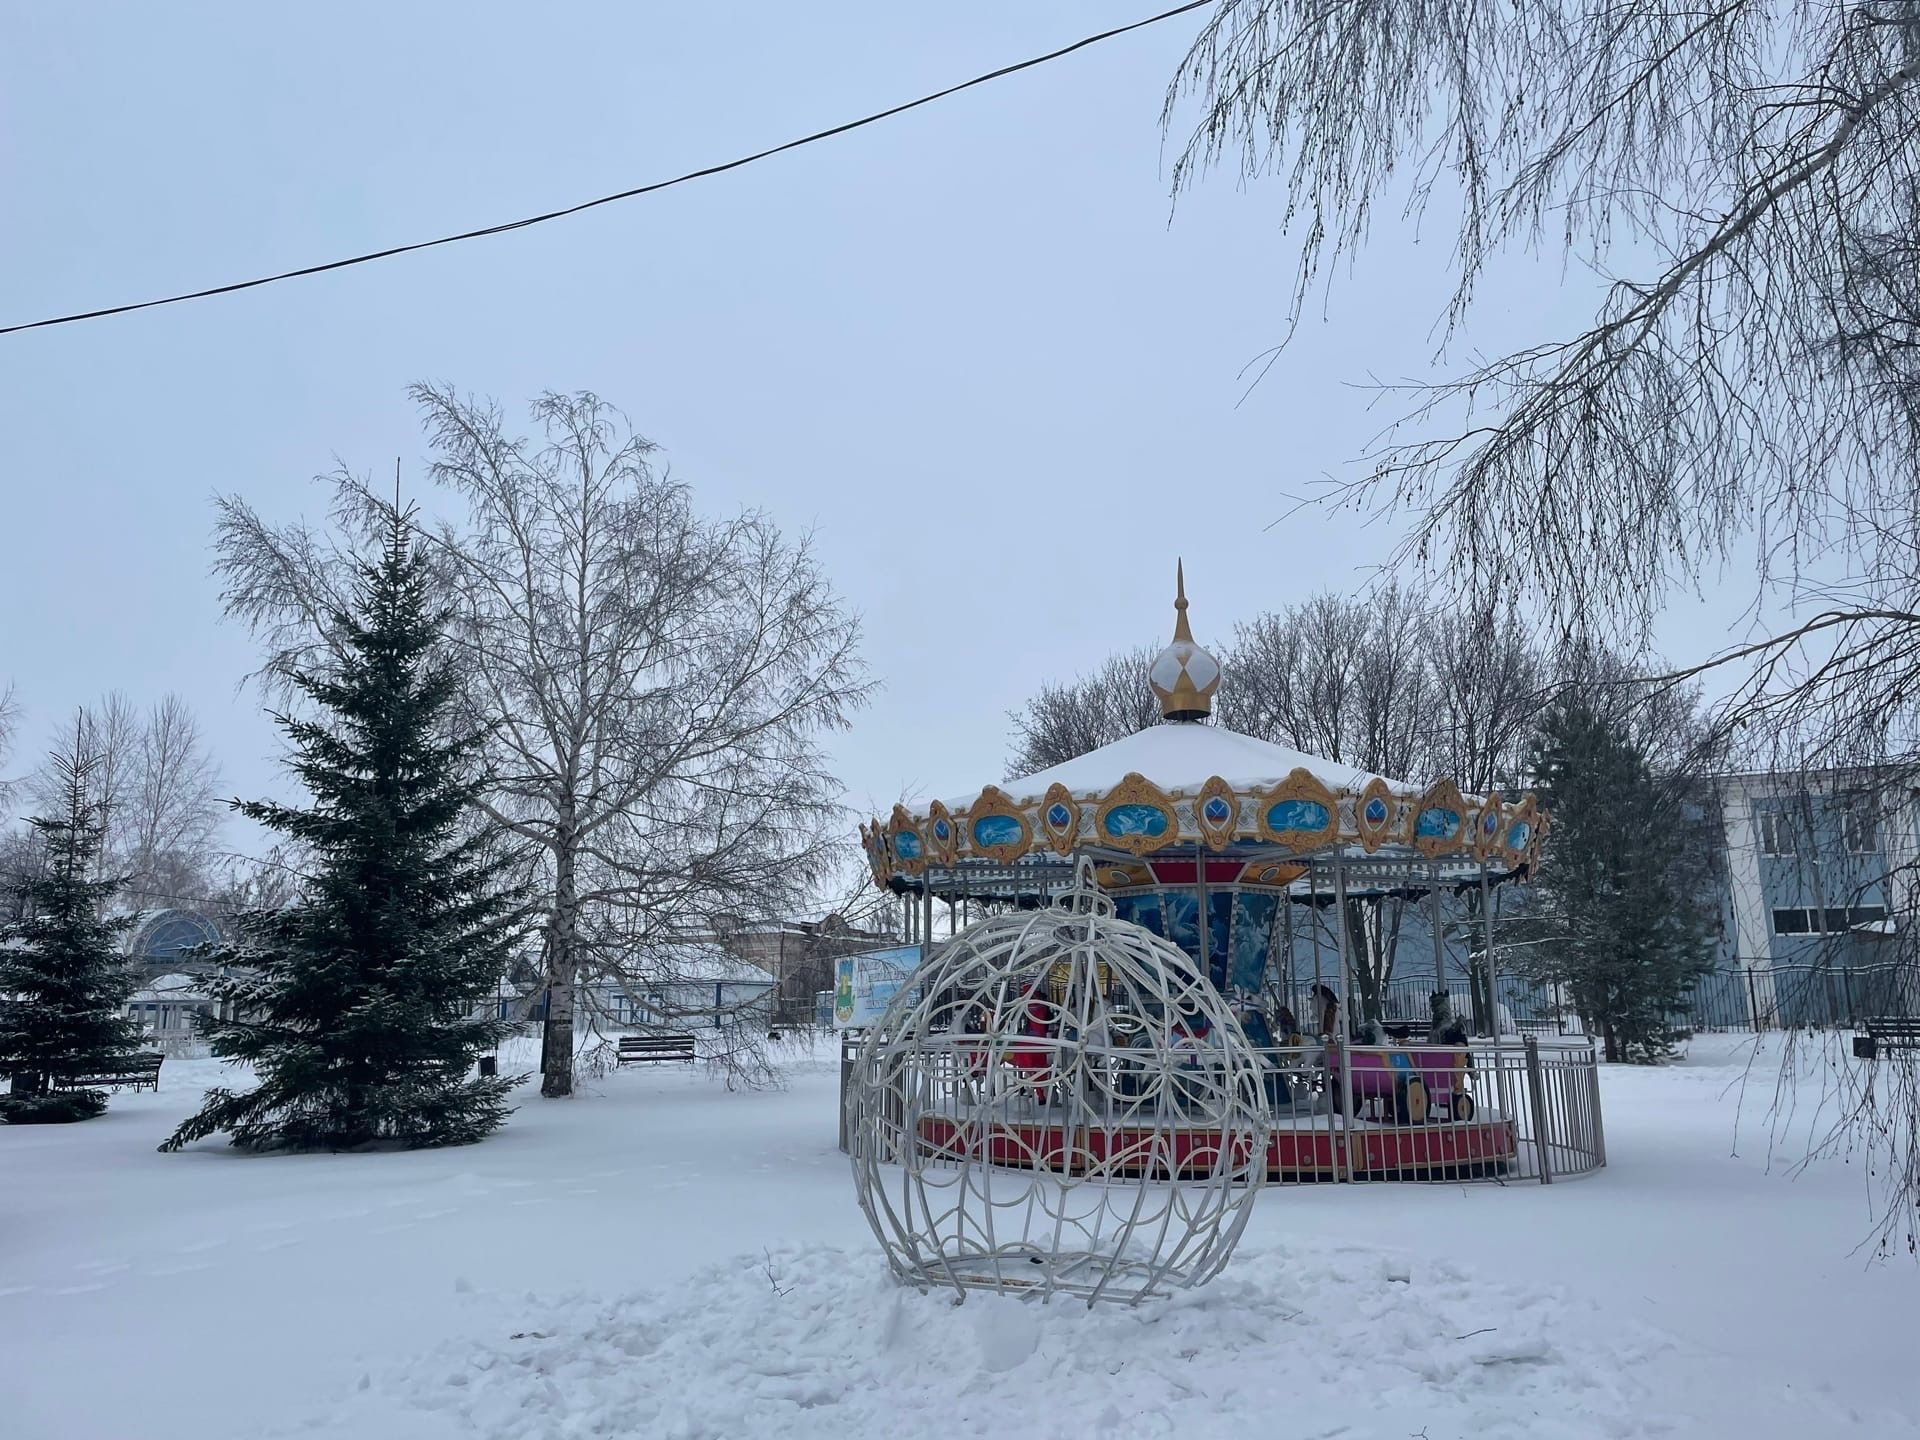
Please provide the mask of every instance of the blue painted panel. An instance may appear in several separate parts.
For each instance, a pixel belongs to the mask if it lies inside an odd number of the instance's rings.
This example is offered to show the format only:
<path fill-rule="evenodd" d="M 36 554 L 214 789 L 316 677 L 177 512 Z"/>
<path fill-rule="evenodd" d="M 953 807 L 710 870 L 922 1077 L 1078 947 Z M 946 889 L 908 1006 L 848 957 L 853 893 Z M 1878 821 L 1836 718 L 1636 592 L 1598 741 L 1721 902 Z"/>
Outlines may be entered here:
<path fill-rule="evenodd" d="M 1198 908 L 1196 898 L 1191 892 L 1165 893 L 1162 901 L 1166 927 L 1165 936 L 1197 961 L 1199 953 Z"/>
<path fill-rule="evenodd" d="M 1169 827 L 1169 818 L 1166 812 L 1156 806 L 1139 803 L 1130 803 L 1117 806 L 1107 812 L 1103 822 L 1106 832 L 1113 837 L 1143 836 L 1155 838 L 1165 835 Z"/>
<path fill-rule="evenodd" d="M 918 835 L 909 831 L 894 832 L 892 838 L 894 850 L 897 857 L 904 860 L 916 860 L 922 856 L 922 846 Z"/>
<path fill-rule="evenodd" d="M 1022 823 L 1015 817 L 1000 815 L 988 815 L 972 820 L 972 837 L 974 846 L 981 849 L 1005 845 L 1016 845 L 1021 842 L 1023 831 Z"/>
<path fill-rule="evenodd" d="M 1235 893 L 1230 890 L 1208 891 L 1209 922 L 1208 945 L 1209 979 L 1216 989 L 1224 994 L 1228 984 L 1231 953 L 1231 935 L 1234 912 Z"/>
<path fill-rule="evenodd" d="M 1162 905 L 1162 897 L 1158 892 L 1114 897 L 1117 918 L 1139 925 L 1158 935 L 1164 935 L 1164 919 Z"/>
<path fill-rule="evenodd" d="M 1276 833 L 1291 831 L 1316 832 L 1326 829 L 1331 819 L 1327 806 L 1315 801 L 1300 799 L 1288 799 L 1275 804 L 1267 810 L 1267 826 Z"/>
<path fill-rule="evenodd" d="M 1068 806 L 1060 802 L 1056 802 L 1046 810 L 1046 817 L 1047 824 L 1057 830 L 1064 829 L 1072 819 L 1072 813 Z"/>
<path fill-rule="evenodd" d="M 1244 892 L 1237 897 L 1232 938 L 1230 982 L 1235 989 L 1246 992 L 1257 992 L 1263 984 L 1268 957 L 1269 932 L 1274 922 L 1278 901 L 1276 895 Z"/>
<path fill-rule="evenodd" d="M 1507 848 L 1513 850 L 1522 850 L 1528 843 L 1532 833 L 1532 826 L 1523 820 L 1511 825 L 1508 830 L 1505 843 Z"/>
<path fill-rule="evenodd" d="M 1462 818 L 1458 811 L 1442 807 L 1431 807 L 1422 811 L 1416 826 L 1416 835 L 1422 838 L 1451 839 L 1456 836 L 1461 826 Z"/>

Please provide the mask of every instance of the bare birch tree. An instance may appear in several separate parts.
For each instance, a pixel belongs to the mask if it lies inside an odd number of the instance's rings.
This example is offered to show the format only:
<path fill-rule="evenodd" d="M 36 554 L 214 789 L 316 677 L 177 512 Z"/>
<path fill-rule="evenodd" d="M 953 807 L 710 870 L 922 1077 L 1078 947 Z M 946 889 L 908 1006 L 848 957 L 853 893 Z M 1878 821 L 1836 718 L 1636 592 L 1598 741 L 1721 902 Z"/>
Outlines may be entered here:
<path fill-rule="evenodd" d="M 857 625 L 843 610 L 805 542 L 789 542 L 766 515 L 751 511 L 716 520 L 699 514 L 688 489 L 657 470 L 655 447 L 595 395 L 544 395 L 532 405 L 533 435 L 511 433 L 498 406 L 424 384 L 413 391 L 435 451 L 430 475 L 457 502 L 432 536 L 435 577 L 452 615 L 446 634 L 462 677 L 469 719 L 491 727 L 486 819 L 517 839 L 544 919 L 540 964 L 546 1012 L 542 1093 L 571 1094 L 580 987 L 660 983 L 689 938 L 711 933 L 716 914 L 769 914 L 801 901 L 828 864 L 840 816 L 821 741 L 863 701 L 868 683 L 856 655 Z M 282 696 L 284 676 L 327 649 L 349 571 L 380 503 L 369 482 L 342 468 L 323 478 L 335 493 L 331 526 L 272 525 L 235 497 L 220 501 L 216 548 L 225 604 L 268 643 L 260 680 Z M 735 1052 L 724 1066 L 731 1077 L 761 1073 L 761 1060 Z"/>
<path fill-rule="evenodd" d="M 1477 282 L 1511 245 L 1555 245 L 1602 271 L 1621 270 L 1589 325 L 1406 391 L 1406 418 L 1387 432 L 1359 489 L 1408 523 L 1404 553 L 1488 594 L 1522 574 L 1568 633 L 1625 632 L 1629 654 L 1672 583 L 1753 569 L 1762 618 L 1780 616 L 1773 631 L 1699 662 L 1744 668 L 1734 709 L 1824 764 L 1910 757 L 1920 709 L 1920 508 L 1912 504 L 1920 447 L 1920 79 L 1920 0 L 1679 5 L 1662 0 L 1510 6 L 1489 0 L 1415 9 L 1307 4 L 1304 0 L 1222 0 L 1169 90 L 1168 123 L 1199 113 L 1177 165 L 1180 187 L 1222 162 L 1250 178 L 1276 171 L 1304 222 L 1294 300 L 1363 248 L 1378 204 L 1457 206 L 1458 283 L 1445 314 L 1450 328 L 1468 319 Z"/>
<path fill-rule="evenodd" d="M 209 886 L 222 809 L 217 795 L 218 771 L 201 735 L 197 719 L 182 697 L 170 693 L 150 707 L 139 732 L 133 777 L 116 827 L 123 839 L 133 885 L 156 894 L 197 895 Z"/>
<path fill-rule="evenodd" d="M 543 395 L 532 405 L 534 436 L 510 433 L 497 406 L 426 384 L 413 389 L 434 447 L 432 477 L 463 500 L 466 514 L 441 532 L 456 608 L 452 633 L 463 650 L 474 702 L 495 727 L 489 807 L 494 819 L 539 851 L 545 867 L 547 1034 L 543 1095 L 571 1093 L 576 989 L 583 979 L 619 975 L 624 955 L 711 930 L 716 912 L 772 913 L 799 900 L 827 866 L 839 810 L 820 741 L 862 701 L 867 683 L 856 655 L 857 625 L 843 610 L 805 542 L 789 542 L 766 515 L 750 511 L 714 521 L 696 512 L 689 490 L 656 469 L 654 446 L 593 394 Z"/>
<path fill-rule="evenodd" d="M 10 807 L 17 778 L 6 773 L 6 767 L 11 758 L 20 719 L 21 709 L 14 685 L 10 682 L 0 689 L 0 808 Z"/>
<path fill-rule="evenodd" d="M 1222 162 L 1248 178 L 1276 174 L 1301 225 L 1293 311 L 1363 248 L 1381 204 L 1418 216 L 1436 199 L 1454 211 L 1457 283 L 1445 310 L 1446 335 L 1457 337 L 1487 270 L 1513 247 L 1553 248 L 1612 280 L 1589 322 L 1403 391 L 1404 416 L 1372 450 L 1358 498 L 1405 521 L 1403 557 L 1484 594 L 1523 575 L 1566 632 L 1611 635 L 1633 654 L 1670 585 L 1753 573 L 1754 634 L 1681 668 L 1675 679 L 1721 668 L 1737 678 L 1720 714 L 1770 768 L 1871 769 L 1889 793 L 1911 792 L 1920 771 L 1920 229 L 1920 0 L 1729 0 L 1704 6 L 1657 0 L 1330 6 L 1302 0 L 1221 0 L 1170 86 L 1165 117 L 1175 126 L 1199 110 L 1177 164 L 1177 188 Z M 1840 1105 L 1834 1148 L 1864 1147 L 1893 1182 L 1905 1244 L 1920 1245 L 1920 1067 L 1895 1064 L 1864 1076 Z M 1920 938 L 1907 926 L 1899 964 L 1920 968 Z M 1911 893 L 1915 874 L 1888 881 Z"/>
<path fill-rule="evenodd" d="M 125 877 L 129 851 L 118 823 L 124 818 L 135 783 L 140 727 L 138 710 L 128 696 L 119 691 L 109 691 L 93 706 L 83 706 L 75 714 L 72 743 L 73 759 L 86 761 L 91 768 L 89 795 L 98 810 L 102 834 L 95 855 L 96 879 L 109 875 Z M 34 804 L 51 814 L 64 802 L 68 786 L 57 764 L 50 760 L 42 764 L 27 781 Z"/>
<path fill-rule="evenodd" d="M 1359 600 L 1326 594 L 1237 626 L 1225 660 L 1217 707 L 1222 723 L 1259 738 L 1377 774 L 1408 778 L 1423 764 L 1433 682 L 1424 644 L 1427 617 L 1407 593 L 1392 585 Z M 1399 896 L 1352 897 L 1346 906 L 1358 1015 L 1370 1023 L 1382 1020 L 1386 989 L 1393 976 L 1405 907 Z"/>
<path fill-rule="evenodd" d="M 182 697 L 169 693 L 143 714 L 124 692 L 113 691 L 77 713 L 75 744 L 93 765 L 93 793 L 101 812 L 102 842 L 96 862 L 102 875 L 123 879 L 122 895 L 135 904 L 162 904 L 201 897 L 210 885 L 222 809 L 216 794 L 218 770 L 206 748 L 193 713 Z M 40 805 L 53 804 L 61 783 L 57 772 L 45 766 L 30 779 L 29 788 Z"/>
<path fill-rule="evenodd" d="M 1068 681 L 1046 683 L 1023 707 L 1011 713 L 1013 740 L 1008 766 L 1013 777 L 1035 773 L 1156 724 L 1161 720 L 1161 707 L 1146 676 L 1158 647 L 1142 647 L 1112 655 L 1093 671 Z"/>

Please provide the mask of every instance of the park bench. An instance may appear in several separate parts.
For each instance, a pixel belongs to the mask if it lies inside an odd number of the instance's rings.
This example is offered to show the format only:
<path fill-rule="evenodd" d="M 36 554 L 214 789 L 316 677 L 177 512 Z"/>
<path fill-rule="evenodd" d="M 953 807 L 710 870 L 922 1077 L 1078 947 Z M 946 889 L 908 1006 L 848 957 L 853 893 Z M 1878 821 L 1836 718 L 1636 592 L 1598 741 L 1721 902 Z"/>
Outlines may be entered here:
<path fill-rule="evenodd" d="M 1876 1059 L 1880 1051 L 1920 1050 L 1920 1017 L 1894 1016 L 1868 1017 L 1863 1023 L 1865 1034 L 1854 1037 L 1853 1047 L 1855 1058 Z"/>
<path fill-rule="evenodd" d="M 616 1064 L 668 1061 L 694 1062 L 697 1058 L 695 1037 L 687 1032 L 670 1034 L 620 1037 L 618 1043 Z"/>
<path fill-rule="evenodd" d="M 164 1056 L 158 1052 L 144 1051 L 135 1053 L 122 1065 L 110 1069 L 53 1079 L 51 1087 L 56 1090 L 70 1090 L 130 1087 L 137 1091 L 145 1086 L 157 1092 L 159 1076 Z"/>

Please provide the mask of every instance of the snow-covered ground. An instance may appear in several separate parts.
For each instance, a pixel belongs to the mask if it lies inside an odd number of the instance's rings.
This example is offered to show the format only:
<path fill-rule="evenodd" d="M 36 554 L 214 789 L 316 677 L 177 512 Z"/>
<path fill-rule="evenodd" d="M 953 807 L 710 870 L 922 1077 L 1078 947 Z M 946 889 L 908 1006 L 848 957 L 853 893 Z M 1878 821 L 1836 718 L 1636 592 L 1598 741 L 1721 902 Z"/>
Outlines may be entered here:
<path fill-rule="evenodd" d="M 1682 1067 L 1605 1072 L 1609 1170 L 1557 1186 L 1285 1187 L 1263 1194 L 1239 1256 L 1219 1282 L 1163 1306 L 1128 1312 L 903 1293 L 887 1279 L 834 1144 L 834 1069 L 823 1053 L 778 1093 L 734 1093 L 676 1066 L 597 1079 L 567 1104 L 528 1098 L 504 1132 L 475 1148 L 406 1154 L 244 1158 L 213 1144 L 168 1157 L 153 1150 L 218 1067 L 170 1060 L 158 1095 L 119 1096 L 104 1119 L 69 1127 L 0 1128 L 0 1435 L 9 1440 L 206 1440 L 291 1435 L 361 1440 L 515 1437 L 1239 1436 L 1709 1436 L 1920 1436 L 1920 1266 L 1850 1253 L 1869 1225 L 1859 1173 L 1837 1165 L 1787 1179 L 1751 1104 L 1735 1145 L 1741 1043 L 1703 1037 Z"/>

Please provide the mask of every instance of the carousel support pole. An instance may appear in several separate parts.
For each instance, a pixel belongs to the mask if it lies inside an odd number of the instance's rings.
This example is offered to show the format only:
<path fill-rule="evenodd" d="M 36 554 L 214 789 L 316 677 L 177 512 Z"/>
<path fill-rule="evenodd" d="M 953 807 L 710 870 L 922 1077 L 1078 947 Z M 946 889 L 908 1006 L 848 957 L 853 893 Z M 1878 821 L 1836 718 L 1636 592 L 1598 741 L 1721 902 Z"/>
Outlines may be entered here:
<path fill-rule="evenodd" d="M 925 950 L 930 947 L 933 924 L 934 902 L 931 867 L 925 873 L 922 900 L 922 912 L 921 941 L 923 949 L 922 959 L 925 959 Z"/>
<path fill-rule="evenodd" d="M 1294 942 L 1291 897 L 1291 880 L 1282 889 L 1280 895 L 1285 961 L 1285 972 L 1280 986 L 1287 1006 L 1298 1018 L 1299 1006 L 1294 979 Z"/>
<path fill-rule="evenodd" d="M 1346 880 L 1343 851 L 1336 849 L 1334 855 L 1334 891 L 1337 914 L 1337 938 L 1340 963 L 1336 1026 L 1339 1032 L 1332 1040 L 1340 1057 L 1340 1099 L 1344 1141 L 1346 1178 L 1351 1181 L 1356 1178 L 1353 1145 L 1354 1106 L 1352 1079 L 1352 1052 L 1348 1040 L 1352 1032 L 1349 1005 L 1351 970 L 1351 943 L 1348 924 Z"/>
<path fill-rule="evenodd" d="M 1308 868 L 1310 917 L 1312 928 L 1310 937 L 1313 962 L 1314 986 L 1316 992 L 1323 984 L 1321 960 L 1321 928 L 1317 894 L 1317 866 L 1310 861 Z M 1313 1003 L 1318 1004 L 1316 995 Z M 1317 1019 L 1317 1014 L 1310 1018 Z"/>
<path fill-rule="evenodd" d="M 1511 1118 L 1515 1116 L 1508 1068 L 1502 1062 L 1498 1047 L 1503 1040 L 1499 1018 L 1500 1010 L 1497 994 L 1497 968 L 1494 944 L 1494 924 L 1491 903 L 1491 889 L 1485 860 L 1480 865 L 1479 878 L 1483 926 L 1484 966 L 1487 997 L 1488 1028 L 1493 1040 L 1501 1116 Z"/>
<path fill-rule="evenodd" d="M 1498 1041 L 1500 1035 L 1499 1008 L 1497 993 L 1497 969 L 1494 945 L 1494 927 L 1491 903 L 1491 892 L 1486 863 L 1481 861 L 1479 875 L 1483 928 L 1484 966 L 1487 997 L 1487 1024 L 1489 1033 Z"/>
<path fill-rule="evenodd" d="M 1256 1006 L 1264 1013 L 1272 1012 L 1273 998 L 1278 992 L 1276 976 L 1282 912 L 1277 908 L 1268 920 L 1265 946 L 1258 981 L 1254 988 Z M 1284 893 L 1276 904 L 1285 905 Z"/>
<path fill-rule="evenodd" d="M 1198 928 L 1198 959 L 1201 977 L 1211 983 L 1210 945 L 1210 927 L 1208 911 L 1208 898 L 1206 889 L 1204 852 L 1201 842 L 1195 841 L 1195 893 Z"/>
<path fill-rule="evenodd" d="M 1446 992 L 1448 988 L 1446 971 L 1442 905 L 1440 883 L 1440 867 L 1437 860 L 1430 865 L 1430 925 L 1432 930 L 1435 988 L 1436 993 Z"/>

